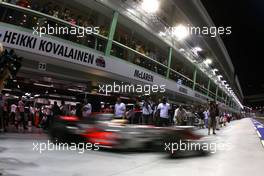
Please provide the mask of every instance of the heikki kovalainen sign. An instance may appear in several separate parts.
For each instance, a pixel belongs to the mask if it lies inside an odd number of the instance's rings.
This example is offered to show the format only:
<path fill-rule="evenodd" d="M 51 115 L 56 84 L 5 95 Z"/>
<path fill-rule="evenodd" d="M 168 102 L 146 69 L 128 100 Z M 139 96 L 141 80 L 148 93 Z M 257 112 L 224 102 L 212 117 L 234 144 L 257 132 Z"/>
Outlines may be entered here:
<path fill-rule="evenodd" d="M 20 32 L 13 30 L 1 28 L 0 31 L 0 42 L 2 42 L 4 46 L 18 49 L 26 51 L 33 53 L 37 53 L 46 56 L 54 57 L 60 59 L 71 62 L 94 67 L 99 67 L 104 68 L 106 67 L 106 63 L 103 55 L 91 52 L 88 50 L 78 48 L 61 42 L 56 41 L 46 37 L 39 37 L 31 34 Z"/>

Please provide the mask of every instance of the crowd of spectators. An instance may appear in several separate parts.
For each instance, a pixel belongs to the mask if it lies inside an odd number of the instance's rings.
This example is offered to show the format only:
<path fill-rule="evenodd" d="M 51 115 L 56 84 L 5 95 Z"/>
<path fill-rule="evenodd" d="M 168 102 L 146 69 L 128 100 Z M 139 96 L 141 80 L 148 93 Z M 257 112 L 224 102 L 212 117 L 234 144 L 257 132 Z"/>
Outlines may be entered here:
<path fill-rule="evenodd" d="M 134 54 L 132 59 L 129 58 L 128 50 L 117 46 L 112 48 L 112 54 L 123 59 L 132 61 L 133 63 L 144 67 L 163 75 L 166 75 L 166 68 L 156 63 L 160 63 L 167 66 L 167 58 L 165 55 L 158 52 L 154 49 L 146 44 L 140 39 L 135 39 L 136 37 L 132 36 L 127 33 L 123 31 L 118 30 L 115 35 L 114 40 L 136 51 L 141 54 Z M 58 2 L 50 1 L 44 2 L 33 0 L 5 0 L 6 2 L 17 5 L 22 7 L 27 8 L 43 13 L 68 22 L 74 25 L 85 27 L 100 26 L 100 34 L 106 37 L 108 36 L 109 25 L 105 24 L 98 24 L 96 18 L 93 16 L 85 16 L 77 12 L 67 7 L 62 7 Z M 97 49 L 104 52 L 105 46 L 104 42 L 97 41 L 97 46 L 94 46 L 95 42 L 95 38 L 92 36 L 86 36 L 82 39 L 78 38 L 69 39 L 72 40 L 76 40 L 81 43 Z M 40 26 L 46 25 L 44 24 L 47 23 L 47 19 L 43 18 L 38 18 L 30 19 L 25 15 L 22 20 L 18 20 L 20 25 L 25 26 L 30 22 L 32 26 L 33 21 Z M 147 56 L 157 62 L 154 62 L 146 58 Z M 53 23 L 52 21 L 48 21 L 49 25 Z M 13 19 L 16 17 L 12 17 Z M 109 21 L 110 24 L 110 18 Z"/>
<path fill-rule="evenodd" d="M 114 40 L 119 43 L 128 47 L 134 50 L 134 51 L 129 50 L 117 44 L 113 44 L 111 54 L 115 56 L 134 63 L 135 64 L 141 66 L 166 77 L 167 73 L 167 69 L 165 66 L 169 65 L 168 64 L 168 53 L 164 52 L 154 46 L 149 42 L 147 42 L 140 37 L 135 34 L 132 35 L 128 32 L 121 27 L 118 26 L 116 30 L 117 30 L 114 36 Z M 72 9 L 69 7 L 65 7 L 58 2 L 50 1 L 24 0 L 5 0 L 6 2 L 43 13 L 68 22 L 74 25 L 85 27 L 90 27 L 99 26 L 99 30 L 101 35 L 107 37 L 109 32 L 109 24 L 102 24 L 98 24 L 98 20 L 96 19 L 96 15 L 87 15 L 83 14 L 77 10 Z M 96 37 L 93 35 L 86 35 L 82 38 L 71 36 L 67 36 L 59 36 L 68 40 L 76 42 L 98 50 L 104 52 L 106 48 L 106 40 Z M 45 18 L 31 17 L 24 15 L 16 15 L 12 10 L 8 16 L 13 19 L 5 19 L 11 21 L 16 19 L 21 26 L 30 26 L 31 28 L 35 25 L 42 26 L 47 24 L 55 25 L 55 22 Z M 170 71 L 170 78 L 175 80 L 177 83 L 185 85 L 191 87 L 192 83 L 183 77 L 180 76 L 176 73 Z M 186 74 L 182 65 L 174 70 L 182 74 Z M 16 17 L 18 16 L 24 16 L 22 17 Z M 109 17 L 109 23 L 111 19 Z M 153 60 L 147 59 L 149 58 Z"/>
<path fill-rule="evenodd" d="M 162 126 L 170 126 L 174 125 L 179 126 L 195 126 L 198 128 L 208 129 L 209 136 L 211 128 L 214 135 L 218 129 L 219 130 L 233 119 L 239 118 L 239 117 L 222 109 L 214 102 L 209 102 L 205 104 L 191 105 L 185 104 L 170 104 L 165 96 L 161 99 L 155 100 L 148 96 L 142 99 L 136 98 L 134 103 L 130 104 L 130 105 L 123 103 L 120 97 L 117 98 L 117 103 L 113 106 L 109 106 L 109 105 L 102 107 L 101 112 L 108 113 L 114 113 L 116 117 L 123 119 L 127 119 L 130 124 L 136 124 Z M 0 96 L 0 129 L 5 132 L 9 129 L 16 129 L 18 132 L 28 130 L 29 126 L 32 130 L 32 127 L 39 128 L 48 129 L 54 118 L 60 115 L 70 116 L 72 115 L 81 118 L 89 118 L 93 111 L 97 107 L 92 107 L 93 102 L 84 101 L 75 105 L 70 104 L 63 101 L 59 104 L 55 101 L 51 104 L 37 104 L 22 97 L 15 101 L 10 101 L 4 96 Z"/>
<path fill-rule="evenodd" d="M 45 2 L 41 1 L 33 0 L 4 0 L 7 2 L 22 7 L 31 9 L 60 19 L 75 25 L 86 27 L 91 26 L 96 26 L 98 25 L 96 20 L 95 20 L 93 16 L 83 16 L 81 12 L 77 12 L 66 7 L 62 7 L 58 2 L 50 1 Z M 108 32 L 106 27 L 102 25 L 100 28 L 101 34 L 107 36 Z"/>

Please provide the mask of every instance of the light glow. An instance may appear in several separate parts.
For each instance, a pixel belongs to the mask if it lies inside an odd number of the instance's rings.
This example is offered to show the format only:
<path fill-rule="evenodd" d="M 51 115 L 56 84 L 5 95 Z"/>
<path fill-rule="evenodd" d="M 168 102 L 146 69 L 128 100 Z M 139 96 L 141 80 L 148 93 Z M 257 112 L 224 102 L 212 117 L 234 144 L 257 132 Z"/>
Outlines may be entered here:
<path fill-rule="evenodd" d="M 142 4 L 141 5 L 142 9 L 149 13 L 153 13 L 157 12 L 157 11 L 159 8 L 160 4 L 158 0 L 143 0 Z"/>
<path fill-rule="evenodd" d="M 212 60 L 211 59 L 207 59 L 203 62 L 207 65 L 208 65 L 212 64 Z"/>
<path fill-rule="evenodd" d="M 202 50 L 203 49 L 199 47 L 195 47 L 194 50 L 198 52 L 201 52 Z"/>
<path fill-rule="evenodd" d="M 188 37 L 189 35 L 189 33 L 187 27 L 185 27 L 185 26 L 181 24 L 173 28 L 172 35 L 176 37 L 178 41 L 179 40 L 180 41 Z"/>

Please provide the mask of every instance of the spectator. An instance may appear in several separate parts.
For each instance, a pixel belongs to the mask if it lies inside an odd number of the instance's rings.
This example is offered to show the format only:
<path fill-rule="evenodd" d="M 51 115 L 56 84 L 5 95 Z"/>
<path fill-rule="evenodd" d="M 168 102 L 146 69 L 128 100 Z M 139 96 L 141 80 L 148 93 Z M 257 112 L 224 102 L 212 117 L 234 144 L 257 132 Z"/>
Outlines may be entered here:
<path fill-rule="evenodd" d="M 112 113 L 113 111 L 108 104 L 106 104 L 103 112 L 106 113 Z"/>
<path fill-rule="evenodd" d="M 187 118 L 187 113 L 185 109 L 184 109 L 182 105 L 181 105 L 175 110 L 174 117 L 174 121 L 176 124 L 176 125 L 180 126 L 184 124 L 184 119 Z"/>
<path fill-rule="evenodd" d="M 18 131 L 18 127 L 20 123 L 19 123 L 21 119 L 19 108 L 17 105 L 16 109 L 15 120 L 15 126 Z"/>
<path fill-rule="evenodd" d="M 3 115 L 2 113 L 3 117 L 3 123 L 4 131 L 7 131 L 8 124 L 9 120 L 8 111 L 8 104 L 6 100 L 4 100 L 3 107 Z"/>
<path fill-rule="evenodd" d="M 83 104 L 79 103 L 76 104 L 76 109 L 75 114 L 77 117 L 82 118 L 82 114 Z"/>
<path fill-rule="evenodd" d="M 71 106 L 70 115 L 75 115 L 76 113 L 76 108 L 73 106 Z"/>
<path fill-rule="evenodd" d="M 216 111 L 216 130 L 220 130 L 220 116 L 218 104 L 215 105 Z"/>
<path fill-rule="evenodd" d="M 47 2 L 49 3 L 44 4 L 42 8 L 41 7 L 40 12 L 50 15 L 53 15 L 53 11 L 52 4 L 51 2 Z"/>
<path fill-rule="evenodd" d="M 76 25 L 77 23 L 77 22 L 73 15 L 70 15 L 69 20 L 68 22 L 72 24 L 72 25 Z"/>
<path fill-rule="evenodd" d="M 203 113 L 204 112 L 202 107 L 201 106 L 198 110 L 199 122 L 199 126 L 200 128 L 204 128 L 205 122 L 204 118 L 205 120 L 204 116 L 205 117 Z"/>
<path fill-rule="evenodd" d="M 115 105 L 115 117 L 118 118 L 122 118 L 120 119 L 125 118 L 126 107 L 124 103 L 122 101 L 121 103 L 121 98 L 119 97 L 118 96 L 117 101 Z"/>
<path fill-rule="evenodd" d="M 4 131 L 4 122 L 3 113 L 3 109 L 4 103 L 2 94 L 0 94 L 0 132 L 3 131 Z"/>
<path fill-rule="evenodd" d="M 213 130 L 213 134 L 217 134 L 215 133 L 216 127 L 216 115 L 217 111 L 216 108 L 216 104 L 213 102 L 211 102 L 209 106 L 209 118 L 208 131 L 208 135 L 210 135 L 210 131 L 211 127 Z"/>
<path fill-rule="evenodd" d="M 58 18 L 59 18 L 59 13 L 60 11 L 59 6 L 56 5 L 52 11 L 52 16 Z"/>
<path fill-rule="evenodd" d="M 134 113 L 134 117 L 133 122 L 134 124 L 138 124 L 142 123 L 142 113 L 140 105 L 139 99 L 136 99 L 136 102 L 133 109 Z"/>
<path fill-rule="evenodd" d="M 84 19 L 83 21 L 83 25 L 82 26 L 86 28 L 91 26 L 88 20 Z M 77 23 L 77 25 L 78 25 L 78 24 Z"/>
<path fill-rule="evenodd" d="M 77 16 L 76 25 L 81 26 L 81 28 L 84 24 L 82 16 L 78 15 L 80 16 Z"/>
<path fill-rule="evenodd" d="M 203 112 L 205 123 L 205 127 L 208 128 L 209 112 L 208 109 L 204 109 L 206 110 Z"/>
<path fill-rule="evenodd" d="M 60 108 L 61 114 L 62 115 L 69 115 L 69 109 L 68 104 L 67 106 L 63 100 L 62 99 Z"/>
<path fill-rule="evenodd" d="M 149 57 L 152 58 L 152 59 L 157 61 L 157 56 L 151 49 L 149 52 Z"/>
<path fill-rule="evenodd" d="M 25 105 L 21 96 L 19 103 L 18 101 L 18 106 L 20 115 L 19 126 L 22 122 L 23 126 L 24 127 L 22 128 L 27 129 L 26 125 L 25 112 Z"/>
<path fill-rule="evenodd" d="M 140 52 L 142 47 L 141 42 L 137 41 L 139 42 L 136 42 L 135 49 L 136 51 Z"/>
<path fill-rule="evenodd" d="M 30 4 L 28 0 L 18 0 L 16 3 L 16 5 L 26 8 L 30 8 Z"/>
<path fill-rule="evenodd" d="M 14 103 L 13 103 L 10 108 L 10 118 L 11 124 L 14 124 L 15 122 L 16 111 L 17 105 Z"/>
<path fill-rule="evenodd" d="M 92 112 L 92 105 L 89 103 L 88 102 L 86 99 L 85 105 L 83 107 L 82 112 L 82 116 L 83 118 L 87 118 L 90 117 L 90 116 Z"/>
<path fill-rule="evenodd" d="M 52 113 L 53 117 L 55 117 L 61 114 L 61 112 L 60 108 L 57 103 L 57 101 L 54 101 L 54 103 L 52 107 Z"/>
<path fill-rule="evenodd" d="M 31 105 L 33 104 L 30 104 L 29 109 L 29 118 L 31 122 L 33 122 L 35 113 L 35 108 Z"/>
<path fill-rule="evenodd" d="M 141 65 L 141 60 L 139 56 L 136 56 L 134 60 L 134 64 L 139 65 Z"/>
<path fill-rule="evenodd" d="M 169 124 L 169 115 L 168 113 L 170 109 L 170 105 L 171 104 L 167 103 L 167 98 L 163 97 L 162 101 L 163 102 L 159 104 L 157 108 L 157 109 L 159 112 L 159 121 L 160 119 L 159 124 L 161 126 L 168 126 Z"/>
<path fill-rule="evenodd" d="M 143 124 L 150 124 L 151 122 L 151 118 L 153 110 L 152 111 L 151 105 L 149 101 L 149 98 L 146 98 L 143 104 L 142 111 L 143 116 L 141 117 L 143 117 L 142 120 Z"/>
<path fill-rule="evenodd" d="M 61 19 L 65 21 L 70 21 L 71 19 L 70 13 L 71 13 L 69 9 L 65 8 L 64 11 L 61 16 Z"/>
<path fill-rule="evenodd" d="M 101 26 L 100 29 L 100 34 L 104 36 L 108 36 L 108 32 L 105 26 Z"/>

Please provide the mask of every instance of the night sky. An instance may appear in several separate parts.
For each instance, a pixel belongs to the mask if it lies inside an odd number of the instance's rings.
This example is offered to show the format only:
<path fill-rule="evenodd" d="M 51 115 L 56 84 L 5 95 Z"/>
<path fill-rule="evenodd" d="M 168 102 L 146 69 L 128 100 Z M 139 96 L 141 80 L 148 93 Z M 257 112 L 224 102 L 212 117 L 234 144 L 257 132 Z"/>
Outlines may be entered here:
<path fill-rule="evenodd" d="M 263 62 L 264 44 L 264 0 L 237 0 L 239 1 L 231 0 L 201 0 L 214 22 L 216 26 L 232 26 L 232 35 L 222 37 L 236 70 L 237 75 L 238 75 L 244 96 L 259 94 L 264 93 L 264 66 Z"/>

